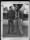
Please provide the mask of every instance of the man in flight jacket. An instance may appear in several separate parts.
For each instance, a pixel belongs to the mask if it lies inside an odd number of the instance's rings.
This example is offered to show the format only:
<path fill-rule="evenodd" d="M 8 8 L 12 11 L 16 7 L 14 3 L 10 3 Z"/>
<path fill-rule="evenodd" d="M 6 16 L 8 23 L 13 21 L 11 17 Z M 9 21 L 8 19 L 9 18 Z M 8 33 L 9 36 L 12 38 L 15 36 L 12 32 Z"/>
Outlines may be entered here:
<path fill-rule="evenodd" d="M 9 27 L 8 28 L 8 33 L 10 33 L 10 28 L 11 30 L 10 25 L 12 25 L 13 25 L 13 20 L 15 19 L 15 11 L 14 10 L 10 8 L 10 10 L 8 12 L 8 23 Z M 12 32 L 14 28 L 14 25 L 12 28 Z M 12 24 L 10 24 L 10 23 L 11 23 Z"/>

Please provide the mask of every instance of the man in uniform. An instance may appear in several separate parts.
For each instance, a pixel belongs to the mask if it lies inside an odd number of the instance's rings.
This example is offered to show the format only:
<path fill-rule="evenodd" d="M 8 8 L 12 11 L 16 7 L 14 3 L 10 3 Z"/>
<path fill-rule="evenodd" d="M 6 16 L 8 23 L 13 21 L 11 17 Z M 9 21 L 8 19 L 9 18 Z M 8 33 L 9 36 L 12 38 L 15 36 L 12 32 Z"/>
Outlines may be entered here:
<path fill-rule="evenodd" d="M 14 30 L 13 21 L 15 18 L 15 12 L 11 7 L 13 6 L 10 6 L 9 10 L 10 9 L 8 12 L 8 25 L 9 25 L 8 29 L 8 33 L 15 31 Z"/>
<path fill-rule="evenodd" d="M 18 27 L 21 34 L 23 34 L 22 26 L 23 22 L 22 18 L 23 20 L 23 14 L 21 10 L 20 12 L 20 10 L 23 5 L 24 4 L 14 4 L 17 14 L 16 20 L 17 18 L 17 26 L 18 24 L 17 28 Z"/>

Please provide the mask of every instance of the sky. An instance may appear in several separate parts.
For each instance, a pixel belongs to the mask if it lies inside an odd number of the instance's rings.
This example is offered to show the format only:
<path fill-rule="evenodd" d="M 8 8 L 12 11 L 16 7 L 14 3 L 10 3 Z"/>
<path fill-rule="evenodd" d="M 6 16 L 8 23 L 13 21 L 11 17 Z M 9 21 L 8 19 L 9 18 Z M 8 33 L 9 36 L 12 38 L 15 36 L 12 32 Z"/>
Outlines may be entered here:
<path fill-rule="evenodd" d="M 23 5 L 21 9 L 22 12 L 23 10 L 24 14 L 29 14 L 29 2 L 15 2 L 11 1 L 13 2 L 1 2 L 1 5 L 3 5 L 3 8 L 7 7 L 9 11 L 9 6 L 13 6 L 13 4 L 23 4 Z M 27 4 L 28 4 L 28 5 L 27 6 Z M 25 10 L 24 11 L 24 9 L 25 9 Z"/>
<path fill-rule="evenodd" d="M 27 2 L 25 3 L 25 2 L 14 2 L 12 1 L 12 2 L 1 2 L 1 5 L 3 5 L 4 7 L 8 7 L 9 10 L 9 6 L 14 6 L 12 4 L 18 4 L 18 3 L 21 4 L 22 3 L 22 4 L 29 4 L 29 2 Z M 24 6 L 25 7 L 25 5 Z M 27 6 L 27 5 L 26 5 Z M 27 8 L 27 7 L 26 8 Z"/>

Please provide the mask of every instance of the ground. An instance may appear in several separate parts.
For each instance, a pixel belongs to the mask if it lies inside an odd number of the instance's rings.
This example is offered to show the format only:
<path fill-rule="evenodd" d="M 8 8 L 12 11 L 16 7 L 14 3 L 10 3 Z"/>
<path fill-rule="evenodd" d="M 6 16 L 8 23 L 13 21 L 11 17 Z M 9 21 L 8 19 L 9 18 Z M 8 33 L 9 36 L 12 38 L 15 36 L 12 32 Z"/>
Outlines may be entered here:
<path fill-rule="evenodd" d="M 3 28 L 3 37 L 18 37 L 27 36 L 28 34 L 28 28 L 29 27 L 25 26 L 22 27 L 24 32 L 24 35 L 19 34 L 19 30 L 17 33 L 13 33 L 12 35 L 12 33 L 8 34 L 8 25 L 5 25 L 4 23 Z"/>

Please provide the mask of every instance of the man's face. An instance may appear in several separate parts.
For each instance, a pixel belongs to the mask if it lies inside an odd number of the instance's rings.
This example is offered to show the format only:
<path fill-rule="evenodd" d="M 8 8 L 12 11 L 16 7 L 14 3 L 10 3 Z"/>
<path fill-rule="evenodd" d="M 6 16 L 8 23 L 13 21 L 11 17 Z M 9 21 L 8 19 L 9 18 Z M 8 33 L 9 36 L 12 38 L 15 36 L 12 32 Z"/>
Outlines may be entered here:
<path fill-rule="evenodd" d="M 17 10 L 18 9 L 18 5 L 15 5 L 15 9 Z"/>

